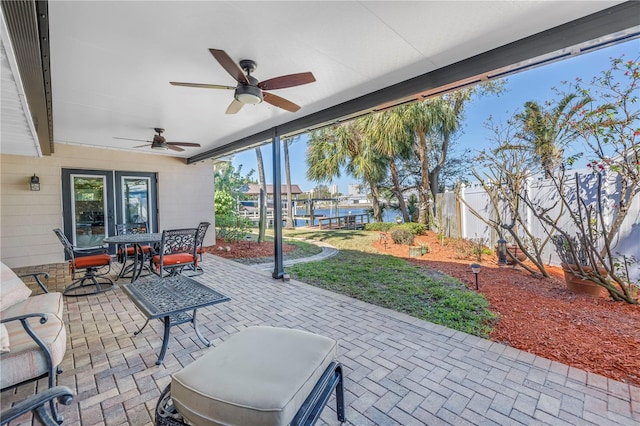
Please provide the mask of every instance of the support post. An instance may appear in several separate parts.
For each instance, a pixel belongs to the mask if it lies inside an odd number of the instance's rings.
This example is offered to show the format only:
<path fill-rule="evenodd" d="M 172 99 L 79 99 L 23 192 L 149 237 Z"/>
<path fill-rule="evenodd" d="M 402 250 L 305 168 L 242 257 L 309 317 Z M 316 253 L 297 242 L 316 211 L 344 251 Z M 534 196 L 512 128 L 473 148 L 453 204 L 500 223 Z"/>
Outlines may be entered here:
<path fill-rule="evenodd" d="M 275 279 L 284 279 L 282 235 L 282 225 L 281 180 L 281 170 L 280 137 L 276 128 L 274 128 L 272 137 L 273 167 L 273 193 L 274 249 L 274 270 L 272 276 Z"/>

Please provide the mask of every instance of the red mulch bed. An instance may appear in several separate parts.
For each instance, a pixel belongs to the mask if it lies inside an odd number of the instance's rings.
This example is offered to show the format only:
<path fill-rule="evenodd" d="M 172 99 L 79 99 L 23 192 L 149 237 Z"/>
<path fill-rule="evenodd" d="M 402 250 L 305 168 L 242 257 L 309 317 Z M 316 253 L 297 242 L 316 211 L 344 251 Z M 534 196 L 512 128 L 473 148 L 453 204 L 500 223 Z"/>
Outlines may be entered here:
<path fill-rule="evenodd" d="M 409 258 L 409 246 L 395 245 L 389 237 L 387 247 L 379 240 L 373 245 L 382 252 L 406 258 L 419 265 L 425 265 L 455 277 L 475 289 L 475 277 L 470 268 L 470 263 L 480 263 L 482 268 L 479 274 L 479 290 L 488 299 L 492 311 L 500 315 L 491 339 L 537 355 L 630 384 L 640 386 L 640 306 L 610 301 L 604 288 L 599 298 L 576 295 L 566 289 L 561 267 L 549 267 L 551 278 L 533 275 L 518 266 L 498 267 L 496 255 L 483 255 L 481 263 L 471 252 L 471 245 L 462 241 L 450 240 L 444 247 L 433 232 L 416 238 L 415 243 L 426 242 L 431 250 L 420 258 Z"/>
<path fill-rule="evenodd" d="M 217 245 L 204 247 L 204 251 L 227 259 L 244 258 L 249 258 L 272 257 L 274 254 L 274 245 L 272 241 L 258 243 L 255 241 L 240 241 L 235 243 L 227 242 L 223 239 L 217 239 Z M 295 250 L 296 246 L 294 245 L 283 243 L 283 253 L 288 253 Z"/>
<path fill-rule="evenodd" d="M 470 263 L 479 263 L 483 266 L 479 276 L 479 289 L 490 303 L 492 311 L 498 314 L 500 318 L 491 337 L 495 341 L 550 359 L 640 387 L 640 306 L 609 300 L 604 289 L 599 299 L 575 295 L 566 289 L 561 269 L 556 267 L 548 267 L 553 277 L 547 278 L 532 275 L 520 267 L 498 267 L 496 256 L 483 254 L 481 263 L 471 253 L 471 245 L 462 241 L 450 240 L 443 246 L 433 232 L 416 238 L 415 245 L 425 241 L 430 247 L 430 252 L 419 258 L 410 258 L 408 246 L 396 245 L 388 237 L 386 249 L 380 239 L 373 244 L 380 252 L 405 258 L 422 266 L 428 266 L 459 279 L 471 288 L 475 288 L 475 277 L 470 268 Z M 220 240 L 217 246 L 208 247 L 207 251 L 225 258 L 233 258 L 273 256 L 273 242 L 260 244 L 243 241 L 232 245 Z M 295 250 L 295 246 L 284 244 L 284 253 Z M 225 250 L 226 245 L 230 247 L 230 251 Z"/>

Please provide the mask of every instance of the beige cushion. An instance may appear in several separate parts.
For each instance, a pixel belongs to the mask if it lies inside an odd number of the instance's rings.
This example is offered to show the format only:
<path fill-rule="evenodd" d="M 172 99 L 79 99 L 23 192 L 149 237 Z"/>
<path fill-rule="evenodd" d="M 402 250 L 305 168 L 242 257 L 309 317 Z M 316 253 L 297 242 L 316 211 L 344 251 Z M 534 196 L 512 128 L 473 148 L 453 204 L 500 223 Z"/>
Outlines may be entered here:
<path fill-rule="evenodd" d="M 0 313 L 0 317 L 5 318 L 38 312 L 47 313 L 47 322 L 41 325 L 39 316 L 28 320 L 30 326 L 51 352 L 54 366 L 58 366 L 63 359 L 66 349 L 66 330 L 62 318 L 63 302 L 61 293 L 52 292 L 44 294 L 33 296 L 22 302 L 14 305 Z M 4 322 L 9 335 L 11 346 L 11 351 L 0 355 L 0 388 L 8 387 L 39 376 L 48 372 L 46 359 L 42 351 L 32 338 L 26 333 L 20 321 Z"/>
<path fill-rule="evenodd" d="M 0 312 L 15 304 L 27 299 L 30 295 L 31 291 L 15 273 L 8 267 L 4 263 L 0 262 Z"/>
<path fill-rule="evenodd" d="M 10 346 L 9 335 L 7 330 L 4 324 L 0 324 L 0 353 L 10 352 Z"/>
<path fill-rule="evenodd" d="M 337 357 L 337 342 L 330 338 L 299 330 L 269 327 L 249 327 L 233 336 L 173 376 L 171 384 L 171 395 L 177 409 L 188 422 L 199 425 L 288 425 L 329 364 Z"/>

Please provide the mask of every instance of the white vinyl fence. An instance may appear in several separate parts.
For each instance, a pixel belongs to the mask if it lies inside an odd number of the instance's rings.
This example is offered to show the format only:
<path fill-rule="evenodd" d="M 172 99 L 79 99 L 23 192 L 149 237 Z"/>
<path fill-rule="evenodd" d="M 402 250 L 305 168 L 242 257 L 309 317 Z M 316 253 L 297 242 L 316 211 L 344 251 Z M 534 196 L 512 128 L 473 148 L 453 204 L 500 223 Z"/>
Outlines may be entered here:
<path fill-rule="evenodd" d="M 494 247 L 500 237 L 493 229 L 480 219 L 462 202 L 457 202 L 455 208 L 445 207 L 453 193 L 445 193 L 437 198 L 440 205 L 438 216 L 443 232 L 448 236 L 477 240 L 481 239 L 488 247 Z M 636 196 L 631 204 L 630 209 L 614 244 L 613 252 L 640 259 L 640 196 Z M 499 215 L 491 205 L 489 196 L 480 183 L 473 183 L 461 189 L 460 196 L 471 208 L 479 213 L 485 218 L 496 220 L 498 216 L 503 218 L 508 216 L 503 212 Z M 529 197 L 544 208 L 550 208 L 555 205 L 558 195 L 550 182 L 543 179 L 531 179 L 528 184 Z M 607 201 L 603 213 L 605 220 L 609 222 L 616 218 L 619 187 L 615 177 L 609 177 L 603 186 Z M 573 196 L 578 196 L 587 201 L 596 199 L 595 184 L 595 175 L 583 172 L 579 177 L 579 188 L 575 188 L 575 181 L 572 175 L 570 179 Z M 545 226 L 524 206 L 521 214 L 525 221 L 525 226 L 535 238 L 546 238 Z M 552 244 L 548 243 L 543 252 L 543 258 L 547 264 L 559 265 L 560 261 Z M 569 231 L 575 227 L 566 213 L 560 220 L 561 227 Z M 630 273 L 632 280 L 640 280 L 640 264 L 635 263 Z M 558 212 L 557 208 L 550 211 L 552 217 Z"/>

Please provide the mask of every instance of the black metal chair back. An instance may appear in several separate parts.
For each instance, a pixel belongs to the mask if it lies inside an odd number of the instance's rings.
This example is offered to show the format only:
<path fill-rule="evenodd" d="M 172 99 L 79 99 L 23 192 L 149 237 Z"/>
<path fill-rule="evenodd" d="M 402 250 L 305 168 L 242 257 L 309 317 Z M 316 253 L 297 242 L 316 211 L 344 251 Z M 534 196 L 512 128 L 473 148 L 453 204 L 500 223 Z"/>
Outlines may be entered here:
<path fill-rule="evenodd" d="M 152 263 L 155 263 L 157 273 L 162 277 L 166 269 L 170 275 L 175 275 L 181 272 L 185 265 L 194 268 L 197 260 L 197 228 L 188 228 L 184 229 L 163 230 L 159 255 L 152 257 Z"/>
<path fill-rule="evenodd" d="M 120 223 L 116 225 L 116 234 L 119 235 L 133 234 L 144 233 L 148 233 L 148 228 L 146 222 L 141 222 L 137 223 Z"/>
<path fill-rule="evenodd" d="M 61 229 L 57 228 L 53 230 L 53 231 L 56 235 L 62 244 L 64 248 L 65 253 L 73 262 L 75 255 L 73 246 Z"/>
<path fill-rule="evenodd" d="M 200 260 L 202 260 L 202 254 L 203 242 L 207 231 L 210 224 L 209 222 L 200 222 L 197 229 L 198 229 L 197 237 L 196 242 L 197 251 L 200 256 Z"/>

